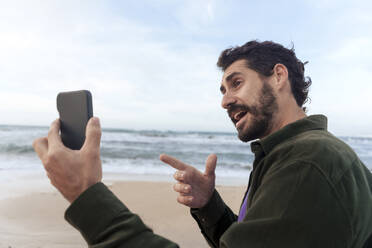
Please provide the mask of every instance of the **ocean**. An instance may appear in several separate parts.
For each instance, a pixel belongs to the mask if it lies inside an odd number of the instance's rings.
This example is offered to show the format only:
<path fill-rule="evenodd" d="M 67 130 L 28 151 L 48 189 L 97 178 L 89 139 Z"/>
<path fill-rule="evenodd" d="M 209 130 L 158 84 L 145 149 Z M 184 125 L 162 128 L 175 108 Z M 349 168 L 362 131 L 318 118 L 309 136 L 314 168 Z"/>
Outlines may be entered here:
<path fill-rule="evenodd" d="M 104 129 L 102 134 L 101 147 L 101 159 L 104 173 L 133 175 L 133 177 L 141 178 L 141 176 L 148 177 L 167 176 L 171 179 L 176 170 L 158 160 L 161 153 L 166 153 L 186 163 L 194 166 L 201 170 L 205 169 L 205 160 L 210 153 L 215 153 L 218 157 L 216 173 L 218 179 L 224 179 L 241 183 L 247 182 L 254 158 L 251 152 L 249 144 L 240 142 L 234 133 L 212 132 L 181 132 L 148 130 Z M 0 125 L 0 171 L 3 178 L 11 178 L 13 174 L 20 172 L 24 173 L 38 171 L 42 172 L 43 168 L 32 147 L 32 142 L 35 138 L 47 135 L 48 127 L 16 126 Z M 372 137 L 345 137 L 338 137 L 352 147 L 368 168 L 372 169 Z"/>

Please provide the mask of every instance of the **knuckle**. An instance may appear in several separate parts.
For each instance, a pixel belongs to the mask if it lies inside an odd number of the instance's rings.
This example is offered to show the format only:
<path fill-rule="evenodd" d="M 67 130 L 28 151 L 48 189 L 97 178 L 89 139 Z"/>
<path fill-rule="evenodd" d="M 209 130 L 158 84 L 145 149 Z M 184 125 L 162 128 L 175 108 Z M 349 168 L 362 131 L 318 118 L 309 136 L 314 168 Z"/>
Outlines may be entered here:
<path fill-rule="evenodd" d="M 181 196 L 179 197 L 180 203 L 185 204 L 185 197 L 183 196 Z"/>
<path fill-rule="evenodd" d="M 185 185 L 180 183 L 178 183 L 176 187 L 177 188 L 177 192 L 181 193 L 182 194 L 188 193 L 186 189 L 185 191 Z"/>
<path fill-rule="evenodd" d="M 49 166 L 50 168 L 51 162 L 50 157 L 48 156 L 46 156 L 42 161 L 43 164 L 46 170 L 48 170 Z"/>
<path fill-rule="evenodd" d="M 178 192 L 178 184 L 174 184 L 173 187 L 174 191 Z"/>
<path fill-rule="evenodd" d="M 190 186 L 186 184 L 181 183 L 177 183 L 175 186 L 175 190 L 180 193 L 185 194 L 186 194 L 190 193 Z"/>
<path fill-rule="evenodd" d="M 58 161 L 58 157 L 59 157 L 57 152 L 55 150 L 54 152 L 50 152 L 47 157 L 47 164 L 52 164 Z"/>
<path fill-rule="evenodd" d="M 177 201 L 182 204 L 187 205 L 191 204 L 192 202 L 193 197 L 191 196 L 180 196 L 182 195 L 178 196 Z"/>
<path fill-rule="evenodd" d="M 191 193 L 192 188 L 191 187 L 190 185 L 187 185 L 183 186 L 183 189 L 185 193 Z"/>
<path fill-rule="evenodd" d="M 54 168 L 54 163 L 49 160 L 48 159 L 48 158 L 43 162 L 44 168 L 48 174 L 48 176 L 49 178 L 52 172 L 53 174 Z"/>
<path fill-rule="evenodd" d="M 181 180 L 185 180 L 186 178 L 186 172 L 184 171 L 180 171 L 179 174 L 179 179 Z"/>
<path fill-rule="evenodd" d="M 184 173 L 183 172 L 180 176 L 180 181 L 181 179 L 183 183 L 184 182 L 186 181 L 186 174 Z"/>
<path fill-rule="evenodd" d="M 54 165 L 59 163 L 60 160 L 63 156 L 64 155 L 62 151 L 58 149 L 57 150 L 49 151 L 45 159 L 45 165 L 48 166 L 54 166 Z"/>
<path fill-rule="evenodd" d="M 183 180 L 182 179 L 182 172 L 180 171 L 176 171 L 174 174 L 174 178 L 179 181 Z"/>

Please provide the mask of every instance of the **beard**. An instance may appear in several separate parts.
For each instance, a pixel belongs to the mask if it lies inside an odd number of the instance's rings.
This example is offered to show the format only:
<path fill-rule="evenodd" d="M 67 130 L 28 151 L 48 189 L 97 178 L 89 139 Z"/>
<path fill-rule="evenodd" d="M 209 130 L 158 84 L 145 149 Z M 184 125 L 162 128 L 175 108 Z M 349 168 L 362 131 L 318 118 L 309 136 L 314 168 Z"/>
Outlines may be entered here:
<path fill-rule="evenodd" d="M 238 137 L 241 141 L 246 142 L 253 140 L 258 139 L 263 137 L 269 133 L 273 125 L 273 118 L 275 113 L 278 109 L 278 105 L 271 86 L 267 82 L 263 82 L 262 88 L 260 92 L 258 104 L 254 105 L 235 104 L 231 105 L 228 110 L 229 116 L 237 110 L 244 111 L 251 115 L 249 126 L 245 127 L 245 125 L 237 130 L 238 132 Z"/>

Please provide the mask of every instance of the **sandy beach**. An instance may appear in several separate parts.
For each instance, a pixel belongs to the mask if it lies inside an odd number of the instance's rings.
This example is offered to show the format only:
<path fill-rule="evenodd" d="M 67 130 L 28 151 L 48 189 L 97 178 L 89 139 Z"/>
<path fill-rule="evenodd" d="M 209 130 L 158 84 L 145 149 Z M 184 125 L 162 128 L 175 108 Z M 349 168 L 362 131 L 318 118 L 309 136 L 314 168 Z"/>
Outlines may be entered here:
<path fill-rule="evenodd" d="M 47 179 L 41 177 L 41 187 L 28 190 L 23 195 L 19 187 L 16 196 L 8 196 L 0 200 L 0 248 L 19 248 L 23 247 L 34 248 L 67 248 L 88 247 L 77 230 L 71 227 L 63 218 L 64 212 L 69 204 L 55 189 L 47 183 Z M 140 215 L 144 222 L 157 233 L 177 243 L 182 247 L 209 247 L 201 234 L 197 225 L 189 214 L 189 208 L 176 203 L 177 194 L 172 189 L 173 182 L 130 181 L 104 180 L 113 192 L 134 212 Z M 217 186 L 217 189 L 225 200 L 234 211 L 238 211 L 245 188 L 244 186 Z"/>

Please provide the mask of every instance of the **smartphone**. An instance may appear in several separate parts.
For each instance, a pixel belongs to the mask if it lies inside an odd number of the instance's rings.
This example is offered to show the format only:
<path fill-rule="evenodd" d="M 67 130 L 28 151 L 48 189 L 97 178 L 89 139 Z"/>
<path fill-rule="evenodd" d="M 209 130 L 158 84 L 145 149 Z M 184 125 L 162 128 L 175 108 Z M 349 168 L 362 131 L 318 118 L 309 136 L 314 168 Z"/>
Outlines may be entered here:
<path fill-rule="evenodd" d="M 86 126 L 89 119 L 93 116 L 92 97 L 91 93 L 87 90 L 81 90 L 79 91 L 62 92 L 57 95 L 57 109 L 59 113 L 60 119 L 60 124 L 61 138 L 64 145 L 69 148 L 75 150 L 80 150 L 83 145 L 85 140 L 85 136 Z"/>

